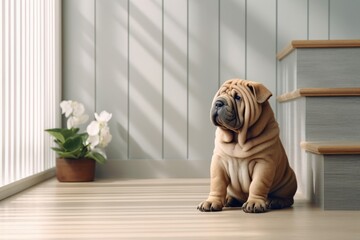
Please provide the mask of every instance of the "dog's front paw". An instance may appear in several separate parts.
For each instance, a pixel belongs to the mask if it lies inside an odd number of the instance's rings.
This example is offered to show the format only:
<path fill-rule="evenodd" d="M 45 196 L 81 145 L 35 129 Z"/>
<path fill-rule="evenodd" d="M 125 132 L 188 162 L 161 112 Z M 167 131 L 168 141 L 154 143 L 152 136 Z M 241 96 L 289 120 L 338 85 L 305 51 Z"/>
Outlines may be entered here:
<path fill-rule="evenodd" d="M 254 200 L 249 200 L 245 203 L 244 203 L 243 207 L 243 211 L 247 213 L 262 213 L 267 211 L 266 202 L 264 200 L 256 199 L 252 199 Z"/>
<path fill-rule="evenodd" d="M 198 210 L 204 212 L 217 211 L 221 211 L 223 207 L 223 204 L 219 201 L 210 201 L 206 200 L 199 204 L 197 208 Z"/>

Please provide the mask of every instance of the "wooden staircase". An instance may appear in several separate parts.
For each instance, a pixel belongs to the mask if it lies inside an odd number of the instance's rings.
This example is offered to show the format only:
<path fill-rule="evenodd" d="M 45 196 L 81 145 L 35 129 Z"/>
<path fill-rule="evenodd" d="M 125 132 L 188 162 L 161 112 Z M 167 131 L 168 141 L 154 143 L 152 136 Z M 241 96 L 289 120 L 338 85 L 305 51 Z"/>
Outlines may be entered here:
<path fill-rule="evenodd" d="M 360 210 L 360 74 L 360 40 L 307 40 L 302 41 L 293 41 L 288 47 L 278 54 L 279 65 L 278 92 L 282 94 L 278 97 L 278 121 L 280 125 L 282 141 L 287 152 L 289 160 L 295 171 L 298 179 L 300 194 L 316 203 L 324 209 L 343 210 Z"/>

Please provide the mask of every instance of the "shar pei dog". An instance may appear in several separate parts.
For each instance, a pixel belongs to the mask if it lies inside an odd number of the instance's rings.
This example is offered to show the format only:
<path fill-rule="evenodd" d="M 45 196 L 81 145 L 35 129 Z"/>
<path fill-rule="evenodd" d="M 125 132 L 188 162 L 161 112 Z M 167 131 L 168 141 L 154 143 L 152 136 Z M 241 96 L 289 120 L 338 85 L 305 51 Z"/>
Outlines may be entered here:
<path fill-rule="evenodd" d="M 217 127 L 215 135 L 215 145 L 211 162 L 211 170 L 210 192 L 207 199 L 198 205 L 199 211 L 220 211 L 225 207 L 242 207 L 246 213 L 261 213 L 271 209 L 278 209 L 290 207 L 294 202 L 293 198 L 297 188 L 297 183 L 295 175 L 289 164 L 285 151 L 279 137 L 279 128 L 268 100 L 273 95 L 266 87 L 259 83 L 251 81 L 236 79 L 232 79 L 225 82 L 215 95 L 211 108 L 211 119 L 213 123 Z"/>

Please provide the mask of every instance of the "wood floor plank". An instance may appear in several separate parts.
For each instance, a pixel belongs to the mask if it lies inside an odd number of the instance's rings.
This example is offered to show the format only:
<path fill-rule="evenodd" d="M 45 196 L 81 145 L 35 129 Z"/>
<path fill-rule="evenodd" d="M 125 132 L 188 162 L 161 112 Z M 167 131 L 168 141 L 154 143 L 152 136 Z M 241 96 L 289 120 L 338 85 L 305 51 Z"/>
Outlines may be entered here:
<path fill-rule="evenodd" d="M 90 183 L 60 183 L 52 179 L 5 200 L 0 202 L 0 239 L 130 239 L 276 239 L 356 239 L 360 234 L 360 211 L 323 211 L 313 207 L 300 198 L 296 198 L 294 208 L 283 210 L 273 211 L 263 214 L 246 214 L 240 209 L 227 209 L 221 212 L 205 213 L 197 211 L 196 207 L 198 203 L 206 198 L 209 190 L 209 179 L 173 179 L 129 180 L 114 179 L 110 180 L 100 180 Z"/>

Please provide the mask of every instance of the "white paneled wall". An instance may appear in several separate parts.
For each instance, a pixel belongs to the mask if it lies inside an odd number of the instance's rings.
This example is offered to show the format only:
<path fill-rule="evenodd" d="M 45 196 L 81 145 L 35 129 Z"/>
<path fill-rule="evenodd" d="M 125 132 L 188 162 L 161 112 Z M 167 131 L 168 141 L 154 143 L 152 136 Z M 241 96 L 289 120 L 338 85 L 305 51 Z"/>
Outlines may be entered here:
<path fill-rule="evenodd" d="M 164 66 L 163 71 L 163 112 L 164 119 L 163 126 L 163 158 L 168 159 L 187 159 L 188 153 L 188 131 L 187 118 L 188 104 L 187 99 L 188 95 L 187 86 L 188 72 L 187 51 L 188 47 L 187 28 L 187 11 L 188 9 L 186 1 L 178 0 L 164 2 L 163 44 L 164 48 L 163 55 Z"/>
<path fill-rule="evenodd" d="M 111 127 L 113 138 L 113 142 L 117 143 L 116 146 L 109 149 L 108 155 L 115 156 L 120 159 L 128 159 L 128 135 L 129 123 L 128 119 L 129 115 L 128 108 L 129 101 L 128 96 L 129 89 L 128 78 L 128 58 L 129 51 L 128 44 L 128 1 L 108 0 L 96 5 L 96 19 L 97 25 L 109 26 L 105 28 L 97 27 L 96 50 L 92 47 L 95 43 L 94 38 L 89 38 L 89 51 L 84 48 L 79 48 L 75 50 L 79 53 L 88 53 L 90 54 L 80 60 L 84 62 L 89 60 L 89 70 L 91 70 L 90 78 L 84 78 L 79 81 L 79 86 L 86 85 L 80 89 L 85 90 L 77 96 L 66 91 L 71 85 L 66 84 L 67 79 L 73 79 L 73 71 L 64 71 L 64 75 L 65 84 L 64 95 L 84 101 L 88 105 L 89 109 L 105 109 L 113 114 L 113 118 L 111 121 Z M 86 16 L 88 22 L 91 22 L 90 26 L 94 26 L 94 5 L 89 5 L 89 10 Z M 71 45 L 75 40 L 73 35 L 65 30 L 64 37 L 64 46 Z M 73 14 L 68 12 L 64 12 L 63 19 L 69 21 L 66 25 L 71 24 Z M 80 35 L 86 34 L 87 30 L 84 28 L 73 28 Z M 70 58 L 65 57 L 73 55 L 67 52 L 63 52 L 66 60 Z M 104 79 L 100 82 L 94 82 L 96 69 L 96 79 Z M 88 69 L 87 65 L 82 65 L 80 69 Z M 90 97 L 90 100 L 84 100 L 84 96 Z M 95 28 L 90 28 L 93 36 Z M 110 100 L 114 102 L 111 105 L 107 104 Z M 96 52 L 96 67 L 94 60 Z M 96 104 L 95 100 L 96 95 Z"/>
<path fill-rule="evenodd" d="M 84 102 L 90 110 L 108 110 L 114 114 L 111 124 L 114 139 L 108 151 L 111 160 L 164 160 L 168 163 L 172 161 L 203 160 L 209 163 L 213 148 L 214 128 L 209 121 L 209 110 L 213 95 L 221 83 L 230 78 L 236 77 L 254 80 L 265 84 L 275 95 L 270 100 L 271 104 L 276 112 L 275 97 L 277 93 L 276 79 L 278 75 L 276 53 L 294 39 L 347 39 L 360 37 L 359 24 L 360 1 L 354 0 L 337 1 L 332 0 L 148 0 L 63 0 L 63 24 L 64 90 L 63 99 L 74 99 Z M 205 165 L 203 172 L 209 171 Z"/>
<path fill-rule="evenodd" d="M 162 11 L 162 4 L 161 0 L 145 1 L 139 0 L 129 1 L 129 73 L 129 114 L 129 158 L 142 159 L 158 159 L 162 158 L 163 105 L 162 106 L 163 86 L 163 58 Z M 108 99 L 107 103 L 112 101 L 112 99 Z"/>
<path fill-rule="evenodd" d="M 52 140 L 49 135 L 45 133 L 44 129 L 54 127 L 59 124 L 60 76 L 60 1 L 54 0 L 36 0 L 32 1 L 20 0 L 16 1 L 10 0 L 2 0 L 0 4 L 0 80 L 0 187 L 51 168 L 55 165 L 55 155 L 50 148 L 52 144 Z"/>
<path fill-rule="evenodd" d="M 215 0 L 208 1 L 204 5 L 202 0 L 188 1 L 188 90 L 188 158 L 192 160 L 197 160 L 210 159 L 212 153 L 211 146 L 213 145 L 214 129 L 211 125 L 209 119 L 209 108 L 213 97 L 219 85 L 219 1 Z"/>
<path fill-rule="evenodd" d="M 330 12 L 329 25 L 329 34 L 331 39 L 347 38 L 352 39 L 360 39 L 360 30 L 359 32 L 360 16 L 359 12 L 360 6 L 360 1 L 356 0 L 346 0 L 340 1 L 332 0 L 329 4 Z"/>

